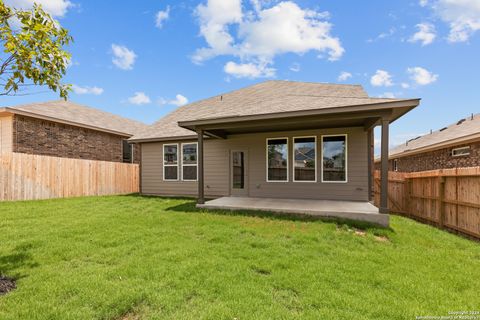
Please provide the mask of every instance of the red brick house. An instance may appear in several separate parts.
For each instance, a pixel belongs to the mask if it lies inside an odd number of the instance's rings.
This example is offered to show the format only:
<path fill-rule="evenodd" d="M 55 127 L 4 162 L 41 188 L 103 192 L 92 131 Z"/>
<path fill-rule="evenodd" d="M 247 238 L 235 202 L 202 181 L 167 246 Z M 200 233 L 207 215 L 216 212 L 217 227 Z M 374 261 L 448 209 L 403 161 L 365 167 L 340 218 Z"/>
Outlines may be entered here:
<path fill-rule="evenodd" d="M 37 103 L 8 107 L 0 107 L 0 153 L 7 152 L 25 153 L 60 157 L 119 162 L 139 162 L 140 156 L 139 146 L 128 144 L 127 139 L 145 129 L 148 126 L 140 122 L 125 118 L 106 112 L 67 101 L 52 101 L 41 103 Z"/>
<path fill-rule="evenodd" d="M 410 140 L 390 150 L 389 157 L 389 170 L 403 172 L 412 172 L 450 168 L 480 166 L 480 113 L 460 120 L 444 128 Z M 376 159 L 375 167 L 379 170 L 380 159 Z"/>

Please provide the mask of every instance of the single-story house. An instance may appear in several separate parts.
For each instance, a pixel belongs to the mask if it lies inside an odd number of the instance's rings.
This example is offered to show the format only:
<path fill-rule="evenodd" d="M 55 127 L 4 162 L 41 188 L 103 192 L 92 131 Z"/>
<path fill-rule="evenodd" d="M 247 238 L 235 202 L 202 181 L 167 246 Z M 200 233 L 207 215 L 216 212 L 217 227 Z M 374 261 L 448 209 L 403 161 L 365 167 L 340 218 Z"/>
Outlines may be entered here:
<path fill-rule="evenodd" d="M 462 167 L 480 166 L 480 114 L 467 117 L 439 130 L 408 140 L 405 143 L 394 148 L 389 153 L 389 170 L 403 172 L 414 172 L 439 169 L 444 169 Z M 380 166 L 380 159 L 375 159 L 377 170 Z"/>
<path fill-rule="evenodd" d="M 0 107 L 0 153 L 9 152 L 23 153 L 61 157 L 119 162 L 138 163 L 140 158 L 140 150 L 138 145 L 134 147 L 127 142 L 129 138 L 145 129 L 148 125 L 96 109 L 67 101 L 54 101 L 13 106 Z"/>
<path fill-rule="evenodd" d="M 419 104 L 419 99 L 391 99 L 370 97 L 360 85 L 347 85 L 282 81 L 267 81 L 238 90 L 222 94 L 183 106 L 173 111 L 139 134 L 133 136 L 130 141 L 141 145 L 141 193 L 146 195 L 187 196 L 197 197 L 199 207 L 213 207 L 214 201 L 205 202 L 205 198 L 220 198 L 223 204 L 236 202 L 235 208 L 261 208 L 247 205 L 249 198 L 261 203 L 277 204 L 285 200 L 308 200 L 368 203 L 371 196 L 373 161 L 373 127 L 382 125 L 383 153 L 388 154 L 388 125 L 396 120 Z M 387 188 L 383 188 L 381 212 L 387 212 Z M 387 164 L 385 160 L 384 183 L 386 187 Z M 243 199 L 241 204 L 233 197 L 239 197 Z"/>

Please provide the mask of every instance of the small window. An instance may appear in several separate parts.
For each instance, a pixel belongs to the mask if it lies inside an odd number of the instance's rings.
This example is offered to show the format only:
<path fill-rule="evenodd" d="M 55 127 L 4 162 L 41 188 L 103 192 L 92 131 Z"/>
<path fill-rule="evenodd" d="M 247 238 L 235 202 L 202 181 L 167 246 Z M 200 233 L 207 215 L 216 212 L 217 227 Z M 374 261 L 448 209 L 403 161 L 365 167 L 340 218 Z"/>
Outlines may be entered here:
<path fill-rule="evenodd" d="M 288 181 L 288 138 L 276 138 L 274 139 L 267 139 L 267 182 L 284 182 Z"/>
<path fill-rule="evenodd" d="M 129 141 L 123 139 L 122 144 L 123 162 L 126 163 L 132 163 L 133 159 L 133 145 L 127 142 Z"/>
<path fill-rule="evenodd" d="M 182 180 L 187 181 L 197 181 L 197 143 L 182 143 Z"/>
<path fill-rule="evenodd" d="M 466 156 L 470 155 L 470 146 L 468 146 L 464 147 L 456 148 L 452 149 L 451 154 L 452 157 L 457 157 Z"/>
<path fill-rule="evenodd" d="M 316 137 L 297 137 L 293 139 L 294 149 L 294 174 L 293 181 L 298 182 L 316 182 Z"/>
<path fill-rule="evenodd" d="M 398 170 L 398 161 L 399 160 L 395 159 L 393 161 L 393 169 L 396 173 Z"/>
<path fill-rule="evenodd" d="M 163 158 L 164 176 L 164 180 L 178 180 L 178 144 L 163 144 Z"/>
<path fill-rule="evenodd" d="M 322 182 L 347 182 L 347 135 L 338 135 L 336 136 L 322 136 L 322 155 L 323 159 L 322 166 Z"/>

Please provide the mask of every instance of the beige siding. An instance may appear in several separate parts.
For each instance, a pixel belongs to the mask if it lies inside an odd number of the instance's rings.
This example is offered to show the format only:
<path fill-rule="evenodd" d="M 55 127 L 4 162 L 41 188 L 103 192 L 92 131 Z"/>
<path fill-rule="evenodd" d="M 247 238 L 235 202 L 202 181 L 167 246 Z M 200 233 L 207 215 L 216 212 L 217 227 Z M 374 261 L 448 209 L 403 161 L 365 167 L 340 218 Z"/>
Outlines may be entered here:
<path fill-rule="evenodd" d="M 5 152 L 12 152 L 12 139 L 13 130 L 12 125 L 13 121 L 11 116 L 0 116 L 0 153 Z"/>
<path fill-rule="evenodd" d="M 248 134 L 229 136 L 227 140 L 213 139 L 205 140 L 205 194 L 210 197 L 230 195 L 230 150 L 243 149 L 248 150 L 248 196 L 257 197 L 298 198 L 315 199 L 356 200 L 364 201 L 368 200 L 367 135 L 362 128 L 344 128 L 340 129 L 328 129 L 303 131 Z M 142 145 L 142 193 L 148 194 L 196 196 L 197 191 L 197 182 L 163 181 L 162 154 L 162 143 L 157 143 L 146 143 Z M 348 134 L 348 156 L 347 168 L 348 182 L 344 183 L 321 183 L 321 135 L 329 135 L 332 134 Z M 312 136 L 317 136 L 317 182 L 293 182 L 292 157 L 293 153 L 292 138 L 298 136 Z M 266 138 L 289 137 L 289 182 L 266 182 Z"/>

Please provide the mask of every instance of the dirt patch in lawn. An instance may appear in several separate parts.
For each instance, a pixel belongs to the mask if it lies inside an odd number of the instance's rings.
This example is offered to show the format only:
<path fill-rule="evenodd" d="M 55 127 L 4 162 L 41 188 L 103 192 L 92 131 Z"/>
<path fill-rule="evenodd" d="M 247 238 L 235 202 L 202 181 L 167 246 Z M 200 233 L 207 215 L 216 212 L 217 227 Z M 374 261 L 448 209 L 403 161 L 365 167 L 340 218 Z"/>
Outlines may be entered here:
<path fill-rule="evenodd" d="M 15 289 L 16 287 L 15 280 L 12 279 L 7 277 L 0 276 L 0 295 L 3 295 Z"/>

